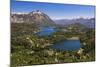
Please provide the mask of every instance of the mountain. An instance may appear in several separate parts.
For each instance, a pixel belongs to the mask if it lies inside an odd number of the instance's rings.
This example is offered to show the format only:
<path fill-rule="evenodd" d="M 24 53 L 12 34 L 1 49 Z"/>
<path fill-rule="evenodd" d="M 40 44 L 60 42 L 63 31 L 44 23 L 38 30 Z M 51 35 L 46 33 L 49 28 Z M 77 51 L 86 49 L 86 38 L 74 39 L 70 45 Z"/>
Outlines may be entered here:
<path fill-rule="evenodd" d="M 35 10 L 37 11 L 33 11 L 28 13 L 12 13 L 11 16 L 11 23 L 33 23 L 39 26 L 52 26 L 57 25 L 57 26 L 61 25 L 59 26 L 63 25 L 61 26 L 66 25 L 64 26 L 69 25 L 75 23 L 79 23 L 85 25 L 87 27 L 91 28 L 95 28 L 95 18 L 91 18 L 87 19 L 83 18 L 73 19 L 64 19 L 56 20 L 52 20 L 48 15 L 44 13 L 39 10 Z"/>
<path fill-rule="evenodd" d="M 38 10 L 35 11 L 34 11 L 27 13 L 19 13 L 11 14 L 11 22 L 14 23 L 35 23 L 37 25 L 54 25 L 55 24 L 53 20 L 51 20 L 49 16 L 42 12 Z"/>
<path fill-rule="evenodd" d="M 69 24 L 67 27 L 67 29 L 68 29 L 74 32 L 86 32 L 89 28 L 84 25 L 80 23 L 71 23 L 73 24 Z"/>
<path fill-rule="evenodd" d="M 95 28 L 95 18 L 86 19 L 82 18 L 77 18 L 79 19 L 64 19 L 58 20 L 54 20 L 56 24 L 61 25 L 67 25 L 75 23 L 79 23 L 85 25 L 87 27 L 91 28 Z"/>

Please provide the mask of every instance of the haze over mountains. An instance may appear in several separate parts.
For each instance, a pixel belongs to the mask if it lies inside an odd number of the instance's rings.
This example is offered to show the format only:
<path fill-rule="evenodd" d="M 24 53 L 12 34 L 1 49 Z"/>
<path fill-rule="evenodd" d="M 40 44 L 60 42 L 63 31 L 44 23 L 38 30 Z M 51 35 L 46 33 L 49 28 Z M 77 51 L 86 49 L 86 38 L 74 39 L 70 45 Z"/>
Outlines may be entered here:
<path fill-rule="evenodd" d="M 56 24 L 57 25 L 67 25 L 75 23 L 79 23 L 84 25 L 90 28 L 94 28 L 95 26 L 95 18 L 91 18 L 87 19 L 88 18 L 83 18 L 69 19 L 65 19 L 53 20 L 46 14 L 40 11 L 41 10 L 35 10 L 37 11 L 33 11 L 28 13 L 15 13 L 13 14 L 12 12 L 11 17 L 11 23 L 35 23 L 35 24 L 40 26 L 41 25 L 42 26 L 47 25 L 51 25 L 51 26 Z"/>
<path fill-rule="evenodd" d="M 56 24 L 63 25 L 67 25 L 75 23 L 79 23 L 91 28 L 94 28 L 95 26 L 95 18 L 91 18 L 87 19 L 83 18 L 77 18 L 75 19 L 66 19 L 54 20 Z"/>

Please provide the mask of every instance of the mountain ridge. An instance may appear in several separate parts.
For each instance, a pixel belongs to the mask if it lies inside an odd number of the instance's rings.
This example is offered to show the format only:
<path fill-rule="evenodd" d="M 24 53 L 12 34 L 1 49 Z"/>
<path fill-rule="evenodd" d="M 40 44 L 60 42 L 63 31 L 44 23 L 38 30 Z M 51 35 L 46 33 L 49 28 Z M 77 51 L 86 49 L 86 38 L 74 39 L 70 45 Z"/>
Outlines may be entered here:
<path fill-rule="evenodd" d="M 65 25 L 69 25 L 75 23 L 79 23 L 84 25 L 90 28 L 95 28 L 95 18 L 83 18 L 69 19 L 65 19 L 53 20 L 55 19 L 52 20 L 48 15 L 44 13 L 39 10 L 34 10 L 36 11 L 32 11 L 28 13 L 11 13 L 11 23 L 35 23 L 35 25 L 42 26 L 50 26 L 61 25 L 59 26 L 63 25 L 61 26 Z"/>
<path fill-rule="evenodd" d="M 54 20 L 56 24 L 61 25 L 69 25 L 75 23 L 79 23 L 91 28 L 94 28 L 95 26 L 95 18 L 78 18 L 74 19 L 66 19 Z"/>
<path fill-rule="evenodd" d="M 16 14 L 11 14 L 11 22 L 14 23 L 34 23 L 38 25 L 51 25 L 55 24 L 53 20 L 46 14 L 38 10 L 34 11 L 32 11 L 28 13 L 24 14 L 25 13 L 20 14 L 22 13 L 19 14 L 15 13 Z"/>

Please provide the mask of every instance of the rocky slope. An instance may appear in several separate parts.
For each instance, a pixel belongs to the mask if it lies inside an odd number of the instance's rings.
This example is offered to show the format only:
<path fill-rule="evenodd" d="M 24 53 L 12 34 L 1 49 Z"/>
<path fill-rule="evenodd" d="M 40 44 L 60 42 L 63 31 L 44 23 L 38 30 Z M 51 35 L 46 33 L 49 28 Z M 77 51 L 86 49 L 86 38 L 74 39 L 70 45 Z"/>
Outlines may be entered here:
<path fill-rule="evenodd" d="M 34 11 L 33 11 L 26 14 L 20 14 L 22 13 L 18 14 L 17 13 L 15 14 L 11 14 L 11 23 L 35 23 L 37 25 L 54 25 L 55 24 L 53 20 L 51 20 L 49 16 L 42 12 L 38 10 Z"/>

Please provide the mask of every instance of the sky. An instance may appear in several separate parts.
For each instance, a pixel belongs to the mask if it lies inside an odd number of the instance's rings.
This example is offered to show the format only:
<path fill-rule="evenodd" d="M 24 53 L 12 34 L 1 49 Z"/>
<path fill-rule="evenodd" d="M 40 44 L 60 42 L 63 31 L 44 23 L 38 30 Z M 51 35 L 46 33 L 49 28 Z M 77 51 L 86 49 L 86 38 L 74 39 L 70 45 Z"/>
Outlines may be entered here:
<path fill-rule="evenodd" d="M 18 13 L 19 12 L 28 13 L 35 10 L 39 10 L 43 12 L 49 16 L 50 18 L 55 19 L 65 19 L 80 18 L 91 18 L 95 17 L 95 6 L 85 5 L 81 5 L 69 4 L 65 4 L 51 3 L 36 2 L 31 2 L 17 1 L 12 0 L 11 3 L 11 12 Z"/>

